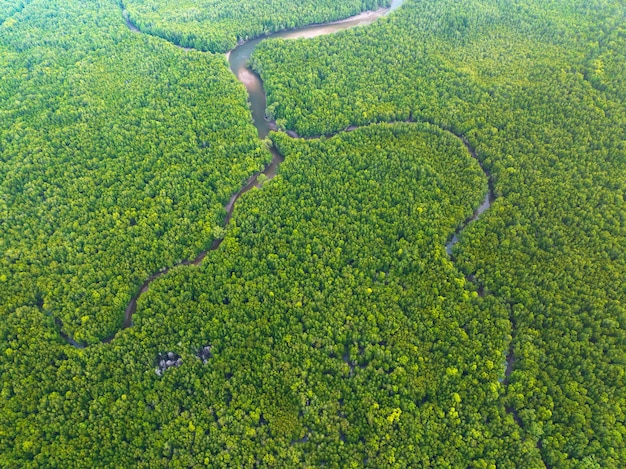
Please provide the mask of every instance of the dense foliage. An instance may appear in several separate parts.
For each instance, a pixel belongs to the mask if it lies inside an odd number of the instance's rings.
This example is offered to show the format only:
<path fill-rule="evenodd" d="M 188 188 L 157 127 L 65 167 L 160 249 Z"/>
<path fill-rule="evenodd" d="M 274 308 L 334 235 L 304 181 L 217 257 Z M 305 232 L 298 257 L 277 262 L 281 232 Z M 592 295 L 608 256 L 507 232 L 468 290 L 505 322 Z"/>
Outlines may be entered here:
<path fill-rule="evenodd" d="M 295 129 L 302 135 L 322 134 L 369 122 L 412 118 L 439 123 L 469 137 L 492 175 L 498 199 L 488 213 L 464 232 L 454 254 L 465 272 L 474 274 L 510 309 L 513 332 L 514 370 L 508 384 L 508 405 L 515 411 L 526 434 L 538 443 L 545 463 L 553 467 L 624 467 L 626 463 L 626 332 L 626 161 L 625 14 L 623 2 L 609 0 L 532 2 L 422 0 L 406 3 L 401 11 L 375 25 L 309 41 L 266 41 L 256 52 L 253 65 L 262 73 L 269 95 L 269 108 L 280 126 Z"/>
<path fill-rule="evenodd" d="M 270 155 L 257 138 L 247 108 L 244 91 L 229 72 L 222 57 L 198 53 L 186 53 L 162 41 L 127 31 L 115 4 L 85 12 L 80 3 L 43 1 L 32 3 L 14 18 L 14 25 L 3 24 L 0 36 L 0 249 L 0 294 L 3 310 L 36 304 L 62 323 L 64 331 L 79 342 L 93 343 L 117 331 L 127 304 L 140 285 L 154 271 L 194 256 L 211 243 L 215 229 L 222 226 L 225 202 Z"/>
<path fill-rule="evenodd" d="M 32 0 L 22 0 L 18 1 L 12 0 L 0 0 L 0 25 L 8 20 L 10 25 L 15 22 L 10 17 L 18 13 L 25 8 L 25 6 Z"/>
<path fill-rule="evenodd" d="M 117 0 L 24 0 L 0 5 L 0 467 L 475 467 L 626 467 L 626 104 L 625 10 L 619 0 L 408 0 L 402 9 L 374 25 L 308 41 L 268 40 L 252 59 L 269 92 L 269 116 L 304 136 L 329 135 L 355 124 L 363 128 L 308 141 L 271 133 L 274 145 L 287 157 L 276 178 L 240 197 L 220 248 L 209 253 L 201 265 L 174 268 L 140 297 L 133 325 L 105 344 L 101 340 L 119 330 L 125 307 L 146 277 L 195 255 L 223 234 L 224 202 L 271 156 L 252 125 L 242 85 L 236 82 L 222 56 L 182 50 L 159 38 L 128 31 Z M 338 18 L 388 2 L 184 1 L 129 1 L 126 14 L 145 32 L 182 45 L 217 51 L 228 50 L 240 38 L 309 22 Z M 490 175 L 498 199 L 488 212 L 462 232 L 451 261 L 443 244 L 479 204 L 488 189 L 485 175 L 456 135 L 465 135 Z M 60 332 L 90 345 L 83 349 L 70 346 Z M 418 123 L 369 124 L 412 120 Z"/>
<path fill-rule="evenodd" d="M 480 201 L 486 186 L 481 170 L 455 136 L 424 124 L 369 127 L 323 141 L 292 140 L 280 134 L 272 136 L 287 158 L 280 175 L 261 189 L 242 196 L 221 249 L 210 252 L 200 268 L 182 267 L 155 283 L 141 300 L 134 327 L 120 333 L 114 343 L 78 350 L 37 337 L 37 309 L 23 308 L 8 325 L 32 337 L 31 348 L 21 342 L 3 375 L 16 384 L 5 387 L 5 407 L 16 412 L 0 429 L 15 451 L 1 450 L 7 464 L 20 465 L 29 459 L 55 466 L 90 464 L 190 466 L 204 464 L 222 466 L 364 465 L 405 467 L 413 465 L 494 467 L 519 467 L 522 462 L 537 464 L 538 456 L 532 442 L 524 442 L 500 398 L 503 356 L 510 330 L 506 310 L 489 298 L 480 298 L 444 254 L 443 241 Z M 166 351 L 183 361 L 157 375 L 154 367 Z M 21 388 L 26 363 L 43 379 Z M 43 344 L 51 357 L 38 362 Z M 209 346 L 210 356 L 201 361 L 199 351 Z"/>
<path fill-rule="evenodd" d="M 127 10 L 126 14 L 130 21 L 142 31 L 164 38 L 178 45 L 206 51 L 225 52 L 235 47 L 238 41 L 278 31 L 315 23 L 322 23 L 348 17 L 367 10 L 372 10 L 389 5 L 390 0 L 343 0 L 339 2 L 331 0 L 230 0 L 226 3 L 222 0 L 184 0 L 180 1 L 162 0 L 127 0 L 124 5 Z"/>

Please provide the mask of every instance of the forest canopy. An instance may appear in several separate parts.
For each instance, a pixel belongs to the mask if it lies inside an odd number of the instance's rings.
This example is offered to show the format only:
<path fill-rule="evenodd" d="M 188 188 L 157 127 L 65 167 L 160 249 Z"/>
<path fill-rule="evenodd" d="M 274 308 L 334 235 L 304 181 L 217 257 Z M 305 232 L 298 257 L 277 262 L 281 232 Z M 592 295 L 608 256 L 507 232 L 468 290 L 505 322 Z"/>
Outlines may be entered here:
<path fill-rule="evenodd" d="M 244 86 L 233 76 L 223 55 L 179 48 L 224 52 L 246 37 L 303 24 L 342 18 L 389 2 L 263 1 L 132 1 L 24 0 L 0 5 L 0 467 L 329 467 L 620 468 L 626 466 L 626 166 L 625 14 L 622 1 L 407 0 L 401 9 L 371 25 L 311 40 L 266 40 L 258 47 L 250 63 L 263 79 L 268 96 L 267 113 L 278 129 L 262 142 L 251 120 Z M 275 151 L 286 157 L 276 177 L 241 195 L 227 225 L 224 205 L 272 156 Z M 139 298 L 131 327 L 122 328 L 123 312 L 144 281 L 168 268 Z M 467 222 L 490 191 L 496 200 L 476 221 Z M 198 265 L 180 265 L 224 238 Z M 445 252 L 454 233 L 460 241 Z M 129 30 L 125 17 L 142 32 Z"/>

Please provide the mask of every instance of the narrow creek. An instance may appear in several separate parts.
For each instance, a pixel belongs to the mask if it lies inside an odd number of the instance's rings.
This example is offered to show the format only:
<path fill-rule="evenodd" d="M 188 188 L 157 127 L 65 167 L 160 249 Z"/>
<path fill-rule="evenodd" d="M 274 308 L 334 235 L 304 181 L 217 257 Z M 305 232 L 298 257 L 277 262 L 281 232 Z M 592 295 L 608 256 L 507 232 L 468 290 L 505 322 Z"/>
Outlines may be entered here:
<path fill-rule="evenodd" d="M 253 121 L 260 139 L 267 137 L 270 131 L 276 129 L 275 123 L 265 119 L 266 96 L 262 81 L 259 76 L 247 67 L 248 60 L 260 42 L 267 39 L 276 38 L 294 39 L 299 38 L 309 38 L 333 33 L 358 26 L 368 25 L 401 6 L 404 0 L 392 0 L 390 7 L 362 13 L 342 20 L 321 24 L 316 24 L 279 32 L 251 39 L 240 44 L 226 54 L 231 71 L 246 88 Z M 127 329 L 133 325 L 132 318 L 137 309 L 138 299 L 147 292 L 152 282 L 165 275 L 173 268 L 186 265 L 199 265 L 206 256 L 209 251 L 216 250 L 221 244 L 224 238 L 214 239 L 209 249 L 199 253 L 196 258 L 183 261 L 173 266 L 159 270 L 146 279 L 135 296 L 130 301 L 125 310 L 123 324 L 120 330 Z M 240 196 L 258 186 L 258 177 L 263 174 L 266 180 L 272 179 L 276 174 L 284 158 L 272 145 L 270 149 L 272 160 L 263 170 L 251 176 L 240 190 L 233 195 L 225 206 L 226 216 L 224 222 L 224 229 L 228 226 L 236 203 Z M 77 348 L 84 348 L 88 345 L 76 341 L 64 332 L 61 320 L 55 317 L 55 322 L 62 338 L 71 345 Z M 119 4 L 126 27 L 134 33 L 143 34 L 141 30 L 132 22 L 123 2 Z M 102 343 L 111 343 L 119 330 L 112 335 L 103 339 Z M 288 132 L 292 136 L 298 137 L 294 132 Z M 191 49 L 177 46 L 185 50 Z"/>
<path fill-rule="evenodd" d="M 392 0 L 390 8 L 368 11 L 346 19 L 330 23 L 306 26 L 292 30 L 279 32 L 252 39 L 239 45 L 226 54 L 231 71 L 246 88 L 253 121 L 260 139 L 267 137 L 270 131 L 276 129 L 276 123 L 266 119 L 266 95 L 261 78 L 247 66 L 250 57 L 258 45 L 265 39 L 278 38 L 290 39 L 314 37 L 333 33 L 358 26 L 370 24 L 401 6 L 404 0 Z M 223 238 L 214 240 L 209 249 L 200 253 L 196 258 L 181 262 L 172 267 L 163 269 L 151 275 L 141 286 L 138 292 L 130 301 L 125 311 L 124 320 L 121 330 L 132 327 L 132 318 L 137 309 L 137 302 L 141 295 L 147 292 L 152 282 L 168 273 L 172 268 L 184 265 L 199 265 L 210 250 L 215 250 L 221 245 Z M 258 177 L 263 174 L 266 180 L 274 178 L 284 158 L 275 148 L 271 146 L 272 161 L 264 170 L 251 176 L 240 190 L 233 195 L 225 206 L 226 216 L 224 222 L 224 228 L 228 225 L 239 197 L 258 185 Z M 459 234 L 472 222 L 476 220 L 491 206 L 494 196 L 490 175 L 481 165 L 483 172 L 489 181 L 489 190 L 481 204 L 475 212 L 459 226 L 445 245 L 445 250 L 449 257 L 454 260 L 452 255 L 453 247 L 459 240 Z M 466 138 L 447 129 L 442 129 L 449 132 L 462 142 L 469 154 L 481 164 L 474 149 Z M 63 332 L 63 326 L 60 320 L 56 320 L 62 338 L 75 347 L 83 348 L 87 345 L 75 341 Z M 127 12 L 122 3 L 120 5 L 126 26 L 135 33 L 142 33 L 130 20 Z M 105 343 L 112 342 L 117 332 L 101 341 Z M 509 365 L 515 359 L 507 357 L 507 371 L 510 375 Z M 294 131 L 286 131 L 291 137 L 299 137 Z M 343 131 L 355 131 L 358 127 L 351 126 Z"/>
<path fill-rule="evenodd" d="M 242 43 L 226 54 L 231 71 L 246 88 L 253 122 L 260 139 L 265 139 L 271 130 L 277 130 L 276 123 L 266 118 L 267 97 L 261 78 L 248 67 L 248 62 L 257 45 L 266 39 L 277 38 L 291 39 L 302 38 L 310 38 L 333 33 L 358 26 L 367 25 L 388 14 L 402 5 L 405 0 L 392 0 L 390 7 L 373 11 L 368 11 L 343 20 L 321 24 L 312 25 L 255 38 Z M 445 244 L 445 251 L 451 261 L 455 261 L 453 249 L 458 242 L 460 234 L 470 224 L 479 219 L 484 212 L 489 209 L 495 198 L 491 175 L 483 166 L 473 147 L 465 136 L 455 133 L 452 129 L 439 126 L 462 142 L 467 151 L 479 164 L 488 181 L 489 189 L 482 202 L 472 215 L 465 220 L 453 233 Z M 196 258 L 178 263 L 174 266 L 160 270 L 149 277 L 141 286 L 137 294 L 132 298 L 125 311 L 124 320 L 121 330 L 132 327 L 132 318 L 137 309 L 137 302 L 141 295 L 147 292 L 152 282 L 167 273 L 172 268 L 184 265 L 199 265 L 210 250 L 215 250 L 221 245 L 223 238 L 214 240 L 209 249 L 200 253 Z M 225 206 L 226 216 L 224 222 L 224 229 L 228 226 L 236 203 L 240 196 L 259 185 L 258 178 L 262 173 L 266 180 L 272 179 L 277 173 L 280 165 L 285 158 L 272 146 L 270 150 L 272 157 L 271 163 L 262 171 L 251 176 L 240 190 L 233 195 Z M 506 387 L 516 362 L 512 343 L 506 355 L 504 366 L 504 375 L 501 381 Z M 61 337 L 72 346 L 84 349 L 87 345 L 77 342 L 63 332 L 63 325 L 60 320 L 55 319 Z M 120 2 L 123 18 L 128 29 L 136 33 L 143 33 L 130 19 L 124 5 Z M 511 414 L 518 425 L 523 428 L 522 422 L 514 409 L 506 407 L 506 411 Z M 477 284 L 479 295 L 484 295 L 483 288 L 473 275 L 468 275 L 468 281 Z M 101 341 L 109 344 L 115 337 L 117 332 Z M 333 134 L 355 130 L 357 126 L 352 126 Z M 295 131 L 288 130 L 284 131 L 292 137 L 299 137 Z M 516 330 L 514 321 L 511 317 L 512 331 Z M 536 446 L 541 450 L 539 441 Z M 180 47 L 185 50 L 191 49 Z"/>
<path fill-rule="evenodd" d="M 276 122 L 266 119 L 267 97 L 261 78 L 248 67 L 249 60 L 259 43 L 268 38 L 281 38 L 286 39 L 311 38 L 322 35 L 330 34 L 353 27 L 370 24 L 401 6 L 404 0 L 392 0 L 390 8 L 366 12 L 347 19 L 325 24 L 308 26 L 288 31 L 279 32 L 266 36 L 252 39 L 238 46 L 226 54 L 232 72 L 246 88 L 252 116 L 256 128 L 260 139 L 266 138 L 271 130 L 277 130 Z M 451 128 L 442 128 L 462 142 L 468 152 L 478 163 L 488 182 L 488 190 L 482 202 L 472 215 L 465 220 L 454 232 L 445 245 L 445 251 L 449 258 L 454 262 L 453 248 L 459 241 L 459 235 L 468 225 L 479 219 L 484 212 L 490 208 L 495 198 L 491 175 L 482 164 L 477 155 L 476 151 L 465 136 L 455 133 Z M 284 158 L 275 148 L 270 147 L 273 157 L 271 164 L 264 173 L 269 179 L 273 178 Z M 515 358 L 512 347 L 507 352 L 504 365 L 504 374 L 503 383 L 507 384 L 514 365 Z M 290 137 L 299 138 L 298 134 L 292 130 L 285 131 Z M 350 126 L 342 132 L 357 130 L 357 126 Z M 484 294 L 482 285 L 478 283 L 478 291 L 481 296 Z M 471 283 L 477 283 L 473 275 L 467 278 Z M 226 208 L 230 216 L 232 205 Z M 254 184 L 244 189 L 249 190 Z M 336 132 L 328 137 L 341 132 Z"/>

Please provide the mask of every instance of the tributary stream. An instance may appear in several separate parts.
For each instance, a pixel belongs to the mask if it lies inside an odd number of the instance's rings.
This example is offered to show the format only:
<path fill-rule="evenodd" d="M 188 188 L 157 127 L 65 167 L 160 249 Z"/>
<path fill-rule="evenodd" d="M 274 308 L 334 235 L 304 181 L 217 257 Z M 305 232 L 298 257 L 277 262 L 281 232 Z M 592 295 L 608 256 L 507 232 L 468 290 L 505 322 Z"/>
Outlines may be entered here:
<path fill-rule="evenodd" d="M 267 137 L 270 131 L 276 128 L 275 123 L 266 119 L 266 95 L 261 78 L 246 66 L 257 45 L 266 39 L 277 38 L 291 39 L 302 38 L 309 38 L 333 33 L 358 26 L 370 24 L 401 6 L 404 0 L 392 0 L 390 8 L 369 11 L 343 20 L 324 24 L 306 26 L 292 30 L 279 32 L 252 39 L 239 45 L 226 54 L 231 70 L 246 89 L 254 123 L 260 139 Z M 284 157 L 271 147 L 273 158 L 271 162 L 263 171 L 252 176 L 237 193 L 233 195 L 225 207 L 226 212 L 225 227 L 229 223 L 236 202 L 241 195 L 255 187 L 259 176 L 263 173 L 268 180 L 275 176 Z M 153 281 L 167 273 L 170 269 L 163 269 L 149 277 L 140 288 L 138 293 L 132 298 L 126 309 L 122 330 L 132 326 L 132 317 L 136 310 L 139 297 L 146 292 Z M 451 255 L 453 246 L 458 242 L 458 235 L 468 224 L 475 220 L 490 206 L 493 199 L 493 192 L 490 184 L 490 189 L 484 200 L 473 216 L 466 220 L 456 231 L 445 246 L 446 252 Z M 181 262 L 177 265 L 198 265 L 210 250 L 216 250 L 220 245 L 223 239 L 216 239 L 208 250 L 201 253 L 194 259 Z M 473 157 L 477 159 L 475 151 L 464 136 L 453 134 L 461 141 Z M 122 6 L 123 14 L 127 26 L 132 32 L 142 33 L 128 18 L 127 13 Z M 71 345 L 82 348 L 86 345 L 76 342 L 61 331 L 62 335 Z M 116 335 L 103 339 L 103 343 L 110 342 Z M 294 132 L 288 131 L 289 135 L 297 137 Z M 354 126 L 345 130 L 355 130 Z M 484 174 L 489 177 L 488 173 L 483 169 Z"/>

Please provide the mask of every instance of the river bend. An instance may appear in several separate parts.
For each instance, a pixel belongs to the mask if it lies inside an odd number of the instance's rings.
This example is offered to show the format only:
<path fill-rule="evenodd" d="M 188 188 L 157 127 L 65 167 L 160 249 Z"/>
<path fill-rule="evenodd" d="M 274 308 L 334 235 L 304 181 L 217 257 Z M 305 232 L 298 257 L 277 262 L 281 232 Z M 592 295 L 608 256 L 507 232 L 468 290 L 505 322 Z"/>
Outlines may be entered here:
<path fill-rule="evenodd" d="M 367 12 L 342 20 L 330 23 L 307 26 L 288 31 L 284 31 L 252 39 L 239 45 L 226 54 L 231 71 L 246 88 L 253 121 L 260 139 L 266 138 L 271 130 L 276 130 L 276 123 L 266 119 L 266 95 L 261 78 L 247 66 L 249 59 L 259 43 L 266 39 L 275 38 L 293 39 L 298 38 L 309 38 L 333 33 L 358 26 L 370 24 L 401 6 L 404 0 L 393 0 L 390 8 Z M 489 173 L 484 169 L 474 149 L 466 138 L 447 129 L 443 129 L 459 139 L 473 158 L 478 162 L 489 181 L 489 190 L 481 204 L 471 217 L 464 221 L 453 234 L 445 245 L 446 252 L 451 259 L 453 247 L 458 241 L 459 234 L 472 222 L 478 219 L 490 206 L 494 198 L 494 194 Z M 194 259 L 184 261 L 172 267 L 155 272 L 142 284 L 137 294 L 132 298 L 125 311 L 122 330 L 132 326 L 132 318 L 137 308 L 137 302 L 141 295 L 148 291 L 150 284 L 158 278 L 168 273 L 171 268 L 183 265 L 199 265 L 209 251 L 217 249 L 224 239 L 215 239 L 208 251 L 203 251 Z M 240 196 L 258 185 L 258 178 L 262 173 L 266 179 L 272 179 L 276 174 L 284 158 L 273 146 L 270 150 L 273 156 L 271 163 L 262 171 L 250 177 L 242 188 L 234 194 L 225 206 L 226 214 L 224 228 L 229 224 L 236 203 Z M 63 332 L 63 324 L 57 318 L 56 322 L 62 336 L 69 344 L 83 349 L 86 345 L 75 341 Z M 135 33 L 142 33 L 130 20 L 122 3 L 121 5 L 123 17 L 127 27 Z M 111 342 L 117 333 L 104 339 L 103 343 Z M 291 137 L 299 137 L 294 131 L 286 131 Z M 344 130 L 344 132 L 359 128 L 353 126 Z"/>

